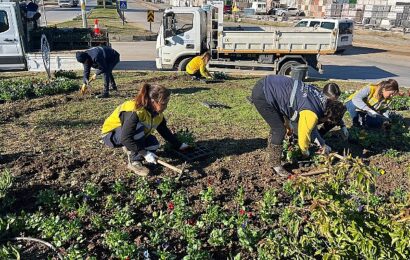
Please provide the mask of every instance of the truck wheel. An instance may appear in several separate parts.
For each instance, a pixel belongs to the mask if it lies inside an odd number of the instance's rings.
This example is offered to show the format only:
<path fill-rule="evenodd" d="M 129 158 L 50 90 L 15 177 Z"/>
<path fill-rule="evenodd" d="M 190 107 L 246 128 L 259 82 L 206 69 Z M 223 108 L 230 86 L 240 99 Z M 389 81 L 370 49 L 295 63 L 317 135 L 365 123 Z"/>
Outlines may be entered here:
<path fill-rule="evenodd" d="M 279 71 L 278 74 L 279 75 L 290 76 L 292 67 L 293 66 L 301 65 L 303 63 L 301 63 L 297 61 L 287 61 L 281 66 Z"/>
<path fill-rule="evenodd" d="M 190 58 L 185 58 L 180 61 L 177 67 L 178 71 L 186 71 L 186 67 L 189 62 L 192 58 L 193 57 L 188 57 Z"/>

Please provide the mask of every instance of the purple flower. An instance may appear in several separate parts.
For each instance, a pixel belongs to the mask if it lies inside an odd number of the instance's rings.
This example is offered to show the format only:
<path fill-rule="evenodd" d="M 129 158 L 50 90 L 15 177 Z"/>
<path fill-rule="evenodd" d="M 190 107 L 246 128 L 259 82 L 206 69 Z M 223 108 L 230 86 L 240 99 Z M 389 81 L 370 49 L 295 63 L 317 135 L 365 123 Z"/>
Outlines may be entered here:
<path fill-rule="evenodd" d="M 357 209 L 357 210 L 359 213 L 363 212 L 364 209 L 364 205 L 360 205 Z"/>

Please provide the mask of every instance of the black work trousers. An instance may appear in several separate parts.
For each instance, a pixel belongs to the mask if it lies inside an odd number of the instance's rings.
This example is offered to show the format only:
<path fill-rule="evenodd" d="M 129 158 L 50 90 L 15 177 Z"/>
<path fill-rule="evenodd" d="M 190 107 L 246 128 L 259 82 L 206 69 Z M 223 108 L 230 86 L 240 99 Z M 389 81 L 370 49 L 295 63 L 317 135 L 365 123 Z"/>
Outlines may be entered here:
<path fill-rule="evenodd" d="M 284 139 L 285 133 L 286 131 L 284 125 L 284 118 L 282 113 L 278 109 L 271 105 L 266 101 L 265 95 L 263 89 L 263 79 L 260 79 L 255 85 L 252 91 L 252 101 L 256 108 L 259 113 L 266 122 L 267 122 L 271 129 L 271 141 L 273 145 L 281 145 Z"/>

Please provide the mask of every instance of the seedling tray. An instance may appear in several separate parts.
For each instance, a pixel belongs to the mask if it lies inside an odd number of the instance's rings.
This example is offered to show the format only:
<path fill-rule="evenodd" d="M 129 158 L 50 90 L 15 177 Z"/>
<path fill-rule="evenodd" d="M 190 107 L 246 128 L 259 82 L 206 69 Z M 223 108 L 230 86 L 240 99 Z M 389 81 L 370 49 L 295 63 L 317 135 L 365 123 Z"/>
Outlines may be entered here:
<path fill-rule="evenodd" d="M 201 104 L 209 108 L 221 108 L 230 109 L 231 107 L 227 105 L 220 103 L 216 102 L 204 101 L 205 102 L 201 102 Z"/>
<path fill-rule="evenodd" d="M 312 160 L 301 160 L 303 161 L 298 161 L 298 164 L 299 168 L 305 167 L 309 167 L 313 165 L 315 162 Z"/>
<path fill-rule="evenodd" d="M 211 153 L 211 151 L 205 147 L 201 146 L 194 146 L 196 147 L 189 148 L 189 149 L 185 151 L 181 151 L 175 150 L 175 151 L 180 157 L 186 161 L 193 161 L 209 156 Z"/>
<path fill-rule="evenodd" d="M 215 83 L 221 83 L 225 81 L 221 79 L 208 79 L 210 80 L 205 79 L 201 79 L 200 82 L 208 84 Z"/>

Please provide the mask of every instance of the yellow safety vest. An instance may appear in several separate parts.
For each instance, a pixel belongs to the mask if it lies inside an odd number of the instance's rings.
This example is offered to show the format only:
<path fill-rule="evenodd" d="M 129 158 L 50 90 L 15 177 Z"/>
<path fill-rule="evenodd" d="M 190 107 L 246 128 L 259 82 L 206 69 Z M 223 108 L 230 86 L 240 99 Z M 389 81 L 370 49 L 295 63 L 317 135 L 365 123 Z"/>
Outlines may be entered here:
<path fill-rule="evenodd" d="M 375 104 L 376 106 L 381 100 L 378 99 L 378 92 L 377 94 L 378 85 L 369 85 L 370 89 L 370 92 L 366 100 L 363 100 L 367 105 L 368 106 L 372 108 L 375 108 Z M 348 101 L 352 100 L 355 95 L 356 95 L 358 91 L 356 91 L 356 92 L 349 96 L 347 100 Z M 392 100 L 386 98 L 385 102 L 388 103 Z"/>
<path fill-rule="evenodd" d="M 136 113 L 140 123 L 144 124 L 144 132 L 145 136 L 151 135 L 158 126 L 162 121 L 164 117 L 162 113 L 160 113 L 152 117 L 151 113 L 145 108 L 136 108 L 136 102 L 133 100 L 130 101 L 127 101 L 117 107 L 109 117 L 105 121 L 102 128 L 102 133 L 103 135 L 108 133 L 121 126 L 120 114 L 123 112 L 134 112 Z"/>

